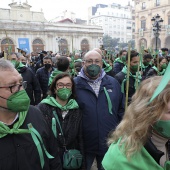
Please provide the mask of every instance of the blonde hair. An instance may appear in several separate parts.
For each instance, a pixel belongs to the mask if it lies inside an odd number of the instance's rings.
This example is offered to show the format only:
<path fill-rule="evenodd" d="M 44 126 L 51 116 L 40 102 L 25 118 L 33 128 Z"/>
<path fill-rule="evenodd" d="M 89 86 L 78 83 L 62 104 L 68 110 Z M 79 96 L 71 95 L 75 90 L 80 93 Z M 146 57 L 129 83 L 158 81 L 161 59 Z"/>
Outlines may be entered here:
<path fill-rule="evenodd" d="M 162 77 L 156 76 L 151 78 L 150 78 L 143 81 L 138 89 L 134 95 L 133 95 L 131 104 L 129 105 L 121 122 L 113 133 L 111 133 L 109 140 L 108 138 L 108 143 L 109 145 L 113 143 L 118 141 L 121 138 L 120 146 L 124 145 L 123 146 L 123 151 L 128 159 L 141 149 L 141 148 L 146 142 L 150 133 L 151 125 L 160 119 L 160 118 L 167 107 L 167 105 L 170 100 L 170 81 L 161 93 L 149 104 L 148 105 L 149 101 L 160 82 Z"/>

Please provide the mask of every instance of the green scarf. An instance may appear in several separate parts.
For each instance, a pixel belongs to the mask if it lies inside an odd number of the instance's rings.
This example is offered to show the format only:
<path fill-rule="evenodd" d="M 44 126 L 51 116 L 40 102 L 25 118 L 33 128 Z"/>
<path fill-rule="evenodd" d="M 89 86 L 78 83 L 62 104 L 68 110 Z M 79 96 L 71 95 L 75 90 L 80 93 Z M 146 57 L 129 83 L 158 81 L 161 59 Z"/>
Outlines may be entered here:
<path fill-rule="evenodd" d="M 78 60 L 74 60 L 74 63 L 78 62 L 82 62 L 82 59 L 76 59 Z"/>
<path fill-rule="evenodd" d="M 153 66 L 152 68 L 157 72 L 158 76 L 163 76 L 166 70 L 167 69 L 164 69 L 160 72 L 157 67 Z"/>
<path fill-rule="evenodd" d="M 134 80 L 135 78 L 135 83 L 134 84 L 135 90 L 136 90 L 138 86 L 141 81 L 142 77 L 139 71 L 138 78 L 137 76 L 137 72 L 136 75 L 134 75 L 130 72 L 129 76 L 133 78 Z M 122 80 L 121 89 L 122 93 L 126 92 L 125 91 L 124 88 L 124 84 L 127 79 L 127 68 L 125 65 L 122 70 L 122 71 L 125 75 L 125 77 L 123 81 Z"/>
<path fill-rule="evenodd" d="M 58 75 L 62 73 L 63 73 L 63 72 L 56 69 L 57 70 L 54 70 L 50 76 L 48 84 L 49 87 L 51 85 L 54 78 Z"/>
<path fill-rule="evenodd" d="M 45 103 L 50 105 L 56 107 L 60 108 L 62 111 L 74 109 L 79 108 L 78 104 L 77 103 L 74 99 L 70 99 L 66 105 L 64 106 L 60 105 L 56 100 L 54 97 L 52 97 L 48 96 L 47 98 L 41 101 L 41 103 Z"/>
<path fill-rule="evenodd" d="M 46 149 L 43 143 L 43 141 L 38 131 L 35 129 L 34 128 L 31 123 L 29 124 L 28 125 L 28 129 L 18 129 L 21 127 L 25 120 L 27 113 L 27 111 L 23 111 L 25 112 L 20 112 L 19 115 L 19 120 L 15 123 L 14 124 L 12 129 L 11 129 L 6 125 L 4 123 L 0 122 L 0 138 L 2 138 L 9 134 L 23 134 L 30 133 L 35 144 L 37 148 L 39 154 L 41 166 L 42 168 L 43 169 L 45 161 L 44 162 L 44 158 L 43 151 L 44 150 L 45 153 L 48 158 L 50 159 L 55 158 L 49 154 Z M 42 147 L 44 149 L 42 150 Z"/>
<path fill-rule="evenodd" d="M 15 67 L 18 72 L 20 72 L 20 71 L 23 67 L 27 67 L 23 64 L 21 63 L 23 62 L 16 62 Z"/>
<path fill-rule="evenodd" d="M 27 113 L 27 111 L 23 111 L 25 112 L 20 112 L 19 115 L 19 120 L 15 123 L 14 124 L 12 129 L 11 129 L 6 125 L 4 123 L 0 122 L 0 138 L 2 138 L 9 134 L 18 134 L 29 133 L 29 130 L 27 129 L 19 129 L 22 125 L 25 120 Z"/>
<path fill-rule="evenodd" d="M 115 59 L 114 62 L 115 63 L 116 62 L 123 63 L 125 66 L 125 64 L 119 57 Z"/>
<path fill-rule="evenodd" d="M 141 67 L 144 71 L 147 67 L 148 69 L 149 64 L 148 66 L 146 66 L 142 63 Z"/>
<path fill-rule="evenodd" d="M 105 65 L 104 70 L 106 73 L 112 70 L 112 66 L 111 68 L 110 64 L 108 64 L 104 59 L 102 60 L 104 64 Z"/>

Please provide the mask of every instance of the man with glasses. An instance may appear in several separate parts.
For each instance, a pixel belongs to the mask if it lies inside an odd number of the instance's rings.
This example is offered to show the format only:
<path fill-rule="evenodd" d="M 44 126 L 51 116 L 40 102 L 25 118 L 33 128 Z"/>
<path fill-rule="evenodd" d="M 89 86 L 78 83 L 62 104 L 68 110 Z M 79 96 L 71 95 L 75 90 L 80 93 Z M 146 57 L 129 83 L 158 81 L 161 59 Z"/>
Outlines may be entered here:
<path fill-rule="evenodd" d="M 0 169 L 11 170 L 16 170 L 20 169 L 29 170 L 34 170 L 32 169 L 41 170 L 43 169 L 48 170 L 55 170 L 62 169 L 58 155 L 57 150 L 56 142 L 53 135 L 51 131 L 46 124 L 42 114 L 36 107 L 30 105 L 30 100 L 25 90 L 26 86 L 26 82 L 23 82 L 23 78 L 9 61 L 2 59 L 0 61 L 0 117 Z"/>
<path fill-rule="evenodd" d="M 98 52 L 94 51 L 90 51 L 84 55 L 83 67 L 80 72 L 78 76 L 74 79 L 76 84 L 76 91 L 77 101 L 81 110 L 83 114 L 83 135 L 85 147 L 85 151 L 86 169 L 90 170 L 94 160 L 96 157 L 98 169 L 100 170 L 102 169 L 101 162 L 103 157 L 107 150 L 107 138 L 108 134 L 111 130 L 115 129 L 118 124 L 121 120 L 124 112 L 124 97 L 122 93 L 121 94 L 121 89 L 119 83 L 113 78 L 107 75 L 102 68 L 103 63 L 102 62 L 102 56 Z"/>

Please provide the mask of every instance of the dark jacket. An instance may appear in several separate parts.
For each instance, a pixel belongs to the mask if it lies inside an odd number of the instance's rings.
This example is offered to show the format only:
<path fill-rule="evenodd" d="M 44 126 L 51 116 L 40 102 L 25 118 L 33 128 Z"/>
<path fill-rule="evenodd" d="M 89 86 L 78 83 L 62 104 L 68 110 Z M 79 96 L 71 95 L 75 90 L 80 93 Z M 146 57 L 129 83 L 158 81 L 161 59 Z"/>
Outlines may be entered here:
<path fill-rule="evenodd" d="M 119 62 L 115 62 L 113 66 L 114 75 L 115 75 L 121 71 L 125 65 L 124 64 Z"/>
<path fill-rule="evenodd" d="M 43 64 L 43 60 L 40 59 L 36 62 L 35 67 L 35 73 L 40 67 L 41 69 L 44 65 Z"/>
<path fill-rule="evenodd" d="M 146 77 L 149 71 L 152 67 L 150 64 L 147 68 L 143 69 L 142 79 L 144 80 Z"/>
<path fill-rule="evenodd" d="M 129 103 L 130 102 L 132 97 L 136 90 L 135 89 L 135 84 L 134 86 L 135 82 L 135 79 L 130 76 L 129 77 L 129 86 L 128 99 Z M 126 74 L 121 71 L 120 73 L 119 71 L 119 73 L 115 75 L 115 79 L 119 81 L 117 82 L 121 83 L 119 84 L 122 85 L 122 83 L 125 78 Z M 126 94 L 126 80 L 124 83 L 124 94 Z"/>
<path fill-rule="evenodd" d="M 38 69 L 36 73 L 36 76 L 39 82 L 43 96 L 44 99 L 47 95 L 48 89 L 49 87 L 48 86 L 49 78 L 51 74 L 54 70 L 54 69 L 53 67 L 49 73 L 47 69 L 44 68 L 46 67 L 41 67 L 43 68 Z"/>
<path fill-rule="evenodd" d="M 114 77 L 114 71 L 112 70 L 108 71 L 110 72 L 106 72 L 106 74 L 112 77 Z"/>
<path fill-rule="evenodd" d="M 83 138 L 82 133 L 82 116 L 81 112 L 77 109 L 69 110 L 69 111 L 65 117 L 64 119 L 63 119 L 61 111 L 62 110 L 56 107 L 55 109 L 54 107 L 44 103 L 40 103 L 38 106 L 38 107 L 42 112 L 46 120 L 46 121 L 50 128 L 52 127 L 52 118 L 54 118 L 53 111 L 54 110 L 55 110 L 58 116 L 63 133 L 64 133 L 64 138 L 61 134 L 61 132 L 60 128 L 58 124 L 56 124 L 57 130 L 57 141 L 58 143 L 60 156 L 63 157 L 63 152 L 65 151 L 64 147 L 66 147 L 68 149 L 75 149 L 80 150 L 83 156 L 84 154 Z M 64 143 L 64 139 L 65 138 L 65 141 Z"/>
<path fill-rule="evenodd" d="M 158 75 L 156 70 L 152 68 L 151 67 L 146 76 L 146 78 L 154 77 L 152 76 L 157 76 Z"/>
<path fill-rule="evenodd" d="M 119 123 L 122 119 L 124 112 L 124 96 L 121 92 L 119 83 L 113 78 L 107 75 L 105 75 L 102 79 L 101 83 L 98 97 L 97 98 L 95 93 L 91 87 L 85 79 L 79 76 L 74 79 L 76 86 L 77 101 L 82 112 L 83 116 L 83 136 L 85 148 L 85 153 L 90 153 L 97 154 L 103 156 L 106 152 L 108 148 L 106 142 L 108 135 L 111 130 L 114 130 Z M 105 92 L 104 91 L 104 86 L 108 92 L 110 99 L 112 103 L 112 113 L 113 114 L 109 113 L 108 107 L 108 103 Z"/>
<path fill-rule="evenodd" d="M 26 67 L 22 67 L 21 69 L 20 67 L 19 74 L 20 72 L 22 76 L 24 81 L 27 81 L 27 86 L 26 91 L 29 97 L 31 102 L 29 103 L 32 105 L 37 105 L 41 100 L 41 91 L 39 83 L 33 72 L 30 68 Z"/>
<path fill-rule="evenodd" d="M 31 136 L 31 134 L 10 134 L 0 139 L 0 169 L 3 170 L 42 170 L 40 162 L 39 152 L 38 154 L 37 148 Z M 57 144 L 55 139 L 51 131 L 47 125 L 42 114 L 38 109 L 33 106 L 30 106 L 30 107 L 25 120 L 23 124 L 20 128 L 21 129 L 28 129 L 27 124 L 31 123 L 36 130 L 38 131 L 41 136 L 43 140 L 43 142 L 47 150 L 51 155 L 55 157 L 54 159 L 48 159 L 45 153 L 43 154 L 45 163 L 43 170 L 60 170 L 62 169 L 60 160 L 57 151 Z"/>
<path fill-rule="evenodd" d="M 148 152 L 158 164 L 160 164 L 160 160 L 161 158 L 164 154 L 162 151 L 158 150 L 154 144 L 152 142 L 150 138 L 144 146 L 145 148 Z"/>

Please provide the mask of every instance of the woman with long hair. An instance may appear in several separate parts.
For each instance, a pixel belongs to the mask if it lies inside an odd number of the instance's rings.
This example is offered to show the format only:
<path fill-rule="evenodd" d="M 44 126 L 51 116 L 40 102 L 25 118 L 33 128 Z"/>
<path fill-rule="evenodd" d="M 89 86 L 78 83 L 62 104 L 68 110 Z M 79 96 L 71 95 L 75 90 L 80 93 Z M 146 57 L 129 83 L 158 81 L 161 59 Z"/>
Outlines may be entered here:
<path fill-rule="evenodd" d="M 84 154 L 83 148 L 82 129 L 82 115 L 79 109 L 79 107 L 75 99 L 74 81 L 73 80 L 68 73 L 61 73 L 54 78 L 50 87 L 49 96 L 41 102 L 38 106 L 39 108 L 42 112 L 50 128 L 52 128 L 54 134 L 56 138 L 59 148 L 59 152 L 61 160 L 62 164 L 63 162 L 63 169 L 67 169 L 69 168 L 68 167 L 64 167 L 66 165 L 71 166 L 72 158 L 69 160 L 67 159 L 65 155 L 71 153 L 71 149 L 75 154 L 75 150 L 78 157 L 75 161 L 75 162 L 79 164 L 75 166 L 79 166 L 80 163 L 81 165 L 79 168 L 71 167 L 68 169 L 83 169 L 83 164 L 81 164 L 81 158 Z M 64 162 L 68 161 L 68 163 Z M 80 151 L 80 153 L 77 154 Z M 75 157 L 75 155 L 72 156 Z"/>
<path fill-rule="evenodd" d="M 114 132 L 111 133 L 108 142 L 110 146 L 104 158 L 102 163 L 105 170 L 164 170 L 162 169 L 170 170 L 170 147 L 169 149 L 170 143 L 169 144 L 170 134 L 170 81 L 166 86 L 160 94 L 151 102 L 149 102 L 155 90 L 159 84 L 161 80 L 161 76 L 157 76 L 144 80 L 134 95 L 133 95 L 131 104 L 128 107 L 123 119 Z"/>

